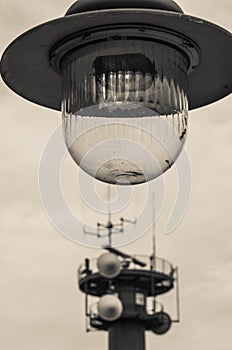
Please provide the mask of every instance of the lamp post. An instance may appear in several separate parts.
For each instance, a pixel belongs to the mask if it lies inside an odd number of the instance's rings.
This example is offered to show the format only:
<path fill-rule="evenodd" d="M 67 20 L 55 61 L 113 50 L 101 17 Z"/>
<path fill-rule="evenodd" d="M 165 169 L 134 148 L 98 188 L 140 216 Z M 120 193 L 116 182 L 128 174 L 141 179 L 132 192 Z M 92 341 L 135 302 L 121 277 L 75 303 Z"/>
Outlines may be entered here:
<path fill-rule="evenodd" d="M 3 79 L 10 88 L 23 97 L 40 105 L 57 110 L 62 110 L 65 140 L 69 151 L 75 162 L 86 172 L 102 181 L 114 184 L 137 184 L 152 180 L 170 168 L 180 153 L 186 138 L 188 123 L 188 111 L 214 102 L 230 94 L 232 90 L 232 35 L 224 29 L 204 20 L 184 14 L 181 8 L 173 0 L 123 0 L 80 0 L 72 5 L 65 16 L 33 28 L 19 37 L 6 49 L 1 61 L 1 72 Z"/>

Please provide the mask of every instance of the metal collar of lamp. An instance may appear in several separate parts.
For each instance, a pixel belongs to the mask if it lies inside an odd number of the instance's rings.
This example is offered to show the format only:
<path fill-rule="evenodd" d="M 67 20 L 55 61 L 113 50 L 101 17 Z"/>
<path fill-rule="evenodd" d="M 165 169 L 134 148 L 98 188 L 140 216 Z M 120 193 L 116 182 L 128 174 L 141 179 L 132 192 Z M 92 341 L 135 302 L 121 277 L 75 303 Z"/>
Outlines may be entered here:
<path fill-rule="evenodd" d="M 104 182 L 124 184 L 136 184 L 152 180 L 170 168 L 180 153 L 186 137 L 188 120 L 188 110 L 198 108 L 214 102 L 230 94 L 232 90 L 232 35 L 224 29 L 210 22 L 184 14 L 181 8 L 173 0 L 79 0 L 72 5 L 65 16 L 35 27 L 23 34 L 10 44 L 3 55 L 1 62 L 1 73 L 4 81 L 13 91 L 32 102 L 56 110 L 62 109 L 66 144 L 73 159 L 86 172 Z M 131 145 L 124 142 L 119 143 L 115 138 L 122 139 L 125 132 L 125 125 L 121 127 L 122 121 L 127 123 L 127 133 Z M 136 144 L 142 142 L 148 151 L 146 156 L 138 150 Z M 148 141 L 152 129 L 156 130 L 153 141 Z M 111 140 L 106 146 L 104 142 L 107 137 Z M 170 122 L 164 125 L 163 120 Z M 173 139 L 173 129 L 176 133 Z"/>

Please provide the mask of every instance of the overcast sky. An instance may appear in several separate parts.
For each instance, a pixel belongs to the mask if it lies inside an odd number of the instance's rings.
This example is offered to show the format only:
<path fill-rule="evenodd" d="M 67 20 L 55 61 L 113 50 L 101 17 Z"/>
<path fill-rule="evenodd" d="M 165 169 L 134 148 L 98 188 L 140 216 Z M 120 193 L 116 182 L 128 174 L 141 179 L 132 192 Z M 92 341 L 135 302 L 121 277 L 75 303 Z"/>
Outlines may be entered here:
<path fill-rule="evenodd" d="M 1 81 L 0 90 L 1 135 L 0 140 L 1 178 L 0 201 L 0 348 L 6 350 L 74 350 L 88 349 L 101 350 L 107 347 L 107 337 L 104 333 L 85 334 L 84 329 L 84 297 L 78 290 L 76 280 L 76 269 L 86 256 L 96 257 L 100 252 L 74 243 L 60 235 L 49 221 L 41 205 L 38 184 L 38 171 L 40 159 L 46 143 L 53 130 L 60 124 L 61 117 L 59 113 L 38 106 L 24 100 L 12 92 Z M 176 177 L 174 168 L 165 174 L 165 203 L 157 225 L 158 255 L 171 261 L 180 268 L 181 280 L 181 324 L 173 326 L 167 335 L 160 337 L 151 334 L 147 335 L 148 349 L 211 350 L 231 350 L 232 296 L 232 228 L 231 211 L 232 189 L 232 120 L 231 116 L 232 100 L 231 96 L 217 103 L 190 113 L 190 122 L 186 150 L 190 158 L 192 173 L 192 193 L 189 208 L 184 218 L 173 233 L 169 235 L 164 234 L 176 193 Z M 0 0 L 0 26 L 1 30 L 0 49 L 1 53 L 14 38 L 26 30 L 38 24 L 63 15 L 72 2 L 67 0 Z M 232 0 L 207 0 L 201 1 L 183 0 L 178 2 L 186 13 L 207 19 L 231 30 Z M 63 172 L 64 192 L 69 200 L 73 211 L 82 215 L 83 220 L 87 220 L 90 210 L 80 205 L 79 199 L 75 197 L 76 188 L 75 166 L 70 157 L 66 157 Z M 150 254 L 150 231 L 146 235 L 124 249 L 132 253 Z M 138 205 L 133 201 L 125 211 L 126 215 L 136 216 Z M 99 194 L 106 198 L 106 188 L 99 187 Z"/>

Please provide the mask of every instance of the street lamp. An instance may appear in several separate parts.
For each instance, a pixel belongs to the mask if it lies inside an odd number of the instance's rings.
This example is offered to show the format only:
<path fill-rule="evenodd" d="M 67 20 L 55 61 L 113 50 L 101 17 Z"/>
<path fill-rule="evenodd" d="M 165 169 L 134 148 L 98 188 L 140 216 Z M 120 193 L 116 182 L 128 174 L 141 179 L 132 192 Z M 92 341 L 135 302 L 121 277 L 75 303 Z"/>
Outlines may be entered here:
<path fill-rule="evenodd" d="M 23 97 L 42 106 L 62 111 L 63 128 L 66 144 L 73 159 L 83 170 L 100 180 L 114 184 L 138 184 L 154 179 L 171 167 L 180 153 L 186 138 L 188 122 L 188 110 L 202 107 L 218 100 L 232 92 L 232 35 L 224 29 L 204 20 L 184 14 L 181 8 L 173 0 L 79 0 L 72 5 L 65 16 L 33 28 L 19 37 L 6 49 L 1 62 L 1 72 L 3 79 L 10 88 Z"/>

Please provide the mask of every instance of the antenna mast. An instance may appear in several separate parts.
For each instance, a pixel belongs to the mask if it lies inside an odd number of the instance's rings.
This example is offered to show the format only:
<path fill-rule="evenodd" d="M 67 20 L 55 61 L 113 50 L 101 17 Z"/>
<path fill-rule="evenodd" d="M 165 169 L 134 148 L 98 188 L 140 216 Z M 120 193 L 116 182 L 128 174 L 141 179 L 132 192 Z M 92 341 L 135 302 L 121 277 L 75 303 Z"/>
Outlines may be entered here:
<path fill-rule="evenodd" d="M 116 234 L 123 234 L 124 232 L 124 224 L 125 222 L 133 224 L 136 224 L 136 220 L 129 220 L 122 217 L 118 223 L 113 223 L 112 220 L 111 208 L 110 204 L 111 194 L 111 188 L 109 184 L 108 189 L 108 221 L 105 225 L 99 222 L 97 224 L 97 232 L 95 232 L 89 231 L 84 228 L 83 229 L 84 234 L 89 235 L 95 236 L 99 239 L 106 238 L 108 238 L 108 244 L 102 246 L 105 248 L 107 247 L 112 248 L 112 236 Z M 103 232 L 106 231 L 105 233 Z"/>
<path fill-rule="evenodd" d="M 108 188 L 108 221 L 111 222 L 111 187 L 109 183 Z"/>
<path fill-rule="evenodd" d="M 152 230 L 152 249 L 153 249 L 152 253 L 152 257 L 153 269 L 155 269 L 156 259 L 156 216 L 155 199 L 155 194 L 153 191 L 152 196 L 152 219 L 153 223 Z"/>

